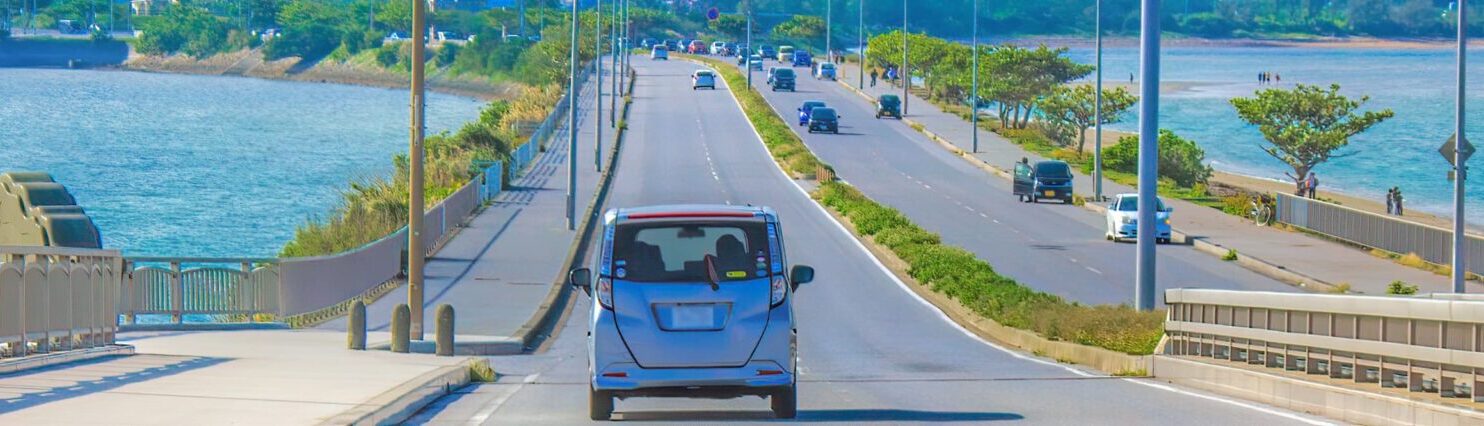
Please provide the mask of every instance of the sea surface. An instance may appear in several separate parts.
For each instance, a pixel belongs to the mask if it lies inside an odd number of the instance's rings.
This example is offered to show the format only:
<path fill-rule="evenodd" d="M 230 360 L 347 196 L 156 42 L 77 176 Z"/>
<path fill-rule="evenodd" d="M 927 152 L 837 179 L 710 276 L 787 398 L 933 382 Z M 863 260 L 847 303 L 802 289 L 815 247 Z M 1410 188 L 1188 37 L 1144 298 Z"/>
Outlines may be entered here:
<path fill-rule="evenodd" d="M 0 171 L 25 170 L 49 172 L 69 189 L 100 227 L 105 246 L 138 256 L 273 257 L 293 235 L 296 226 L 330 211 L 351 179 L 388 175 L 392 169 L 392 155 L 407 152 L 409 108 L 407 91 L 341 85 L 274 81 L 246 78 L 103 71 L 0 68 Z M 483 101 L 430 93 L 426 109 L 428 134 L 454 129 L 477 116 Z"/>
<path fill-rule="evenodd" d="M 1370 97 L 1363 110 L 1392 109 L 1396 116 L 1351 139 L 1349 146 L 1338 151 L 1345 154 L 1317 167 L 1321 188 L 1382 200 L 1387 187 L 1400 186 L 1409 208 L 1452 217 L 1452 184 L 1446 179 L 1449 165 L 1436 150 L 1453 132 L 1456 82 L 1455 51 L 1449 48 L 1415 49 L 1389 49 L 1322 47 L 1166 47 L 1162 56 L 1162 81 L 1195 83 L 1188 89 L 1161 97 L 1160 125 L 1200 144 L 1215 169 L 1264 178 L 1283 179 L 1290 168 L 1261 149 L 1263 139 L 1258 129 L 1243 122 L 1228 101 L 1235 97 L 1247 97 L 1266 87 L 1257 83 L 1258 72 L 1270 71 L 1281 77 L 1279 87 L 1291 89 L 1296 83 L 1326 86 L 1339 83 L 1342 93 L 1353 98 Z M 1470 107 L 1466 130 L 1478 147 L 1484 140 L 1484 105 L 1484 61 L 1468 72 L 1467 102 Z M 1105 83 L 1126 83 L 1138 70 L 1138 49 L 1130 47 L 1104 49 Z M 1484 179 L 1478 179 L 1466 190 L 1467 218 L 1471 223 L 1484 223 Z M 1108 127 L 1116 130 L 1137 131 L 1137 106 L 1119 123 Z M 1092 48 L 1073 49 L 1070 56 L 1081 63 L 1093 63 Z M 1470 49 L 1470 57 L 1484 60 L 1482 52 Z M 1478 157 L 1469 164 L 1482 164 Z"/>

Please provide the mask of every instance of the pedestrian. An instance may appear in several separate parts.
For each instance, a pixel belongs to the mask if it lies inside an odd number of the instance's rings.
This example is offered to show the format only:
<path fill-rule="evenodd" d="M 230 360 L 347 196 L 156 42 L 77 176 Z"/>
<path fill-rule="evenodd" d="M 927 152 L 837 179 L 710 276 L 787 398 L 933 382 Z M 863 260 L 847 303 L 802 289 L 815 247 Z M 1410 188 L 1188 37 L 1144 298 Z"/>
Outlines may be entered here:
<path fill-rule="evenodd" d="M 1278 84 L 1281 84 L 1281 75 L 1275 73 L 1274 75 L 1273 73 L 1274 78 L 1274 82 Z"/>
<path fill-rule="evenodd" d="M 1400 216 L 1404 215 L 1404 211 L 1403 204 L 1404 198 L 1401 191 L 1400 191 L 1399 187 L 1394 187 L 1393 192 L 1395 199 L 1395 215 Z"/>
<path fill-rule="evenodd" d="M 1394 189 L 1388 189 L 1386 195 L 1386 210 L 1388 215 L 1392 215 L 1395 214 L 1395 194 Z"/>
<path fill-rule="evenodd" d="M 1130 76 L 1129 81 L 1131 84 L 1135 82 L 1135 77 L 1134 73 L 1130 73 Z"/>
<path fill-rule="evenodd" d="M 1319 181 L 1316 174 L 1311 171 L 1305 181 L 1305 188 L 1307 192 L 1307 197 L 1311 199 L 1315 199 L 1317 192 L 1317 188 Z"/>
<path fill-rule="evenodd" d="M 870 74 L 870 86 L 874 88 L 877 84 L 878 76 L 878 71 L 876 68 L 872 68 Z"/>
<path fill-rule="evenodd" d="M 1260 85 L 1263 81 L 1263 74 L 1262 72 L 1258 72 L 1257 75 L 1257 81 Z"/>

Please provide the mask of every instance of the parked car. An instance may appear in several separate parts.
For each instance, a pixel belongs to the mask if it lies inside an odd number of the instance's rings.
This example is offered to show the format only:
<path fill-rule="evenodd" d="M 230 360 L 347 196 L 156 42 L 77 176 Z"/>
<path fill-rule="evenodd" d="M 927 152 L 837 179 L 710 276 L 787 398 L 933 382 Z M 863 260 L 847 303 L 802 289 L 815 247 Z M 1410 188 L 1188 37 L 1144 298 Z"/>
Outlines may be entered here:
<path fill-rule="evenodd" d="M 1111 203 L 1107 206 L 1105 239 L 1116 242 L 1125 239 L 1137 238 L 1138 200 L 1138 194 L 1130 193 L 1115 195 Z M 1156 239 L 1156 243 L 1170 243 L 1171 237 L 1170 216 L 1174 208 L 1166 206 L 1160 198 L 1156 197 L 1155 202 L 1156 206 L 1155 219 Z"/>
<path fill-rule="evenodd" d="M 901 106 L 901 101 L 898 95 L 890 94 L 884 94 L 877 97 L 876 108 L 876 118 L 879 119 L 885 116 L 893 117 L 898 119 L 902 119 Z"/>
<path fill-rule="evenodd" d="M 776 59 L 780 62 L 788 62 L 792 60 L 795 51 L 795 47 L 786 45 L 778 47 L 776 54 Z"/>
<path fill-rule="evenodd" d="M 651 48 L 651 60 L 668 60 L 668 53 L 669 49 L 664 45 L 657 45 Z"/>
<path fill-rule="evenodd" d="M 655 45 L 661 43 L 659 41 L 653 38 L 646 38 L 641 41 L 641 48 L 650 48 Z"/>
<path fill-rule="evenodd" d="M 835 109 L 828 107 L 816 107 L 811 110 L 807 128 L 809 133 L 824 132 L 835 134 L 839 134 L 839 116 Z"/>
<path fill-rule="evenodd" d="M 749 61 L 748 65 L 751 70 L 762 71 L 763 69 L 763 58 L 759 55 L 752 55 L 749 57 Z"/>
<path fill-rule="evenodd" d="M 796 74 L 792 68 L 778 67 L 774 67 L 769 71 L 767 82 L 771 87 L 772 92 L 781 90 L 796 91 Z"/>
<path fill-rule="evenodd" d="M 797 325 L 791 304 L 798 288 L 814 279 L 814 269 L 803 264 L 788 268 L 779 217 L 772 208 L 719 205 L 663 206 L 612 209 L 605 213 L 598 253 L 587 267 L 570 270 L 567 283 L 592 298 L 587 343 L 590 419 L 607 421 L 612 415 L 615 398 L 680 396 L 709 398 L 768 397 L 775 418 L 794 418 L 797 411 Z"/>
<path fill-rule="evenodd" d="M 667 39 L 662 43 L 670 50 L 678 50 L 681 45 L 678 40 L 673 40 Z"/>
<path fill-rule="evenodd" d="M 714 41 L 710 46 L 708 52 L 711 55 L 720 55 L 724 54 L 724 50 L 726 46 L 726 43 L 722 41 Z"/>
<path fill-rule="evenodd" d="M 703 55 L 708 53 L 707 46 L 705 42 L 701 40 L 692 40 L 689 45 L 687 52 L 691 54 Z"/>
<path fill-rule="evenodd" d="M 822 62 L 815 67 L 814 72 L 814 77 L 817 79 L 821 79 L 836 80 L 837 77 L 835 64 L 830 62 Z"/>
<path fill-rule="evenodd" d="M 1014 173 L 1012 192 L 1023 202 L 1038 202 L 1042 199 L 1058 199 L 1068 204 L 1072 202 L 1073 188 L 1073 175 L 1070 167 L 1067 163 L 1057 160 L 1044 160 L 1031 165 L 1024 162 L 1016 163 Z"/>
<path fill-rule="evenodd" d="M 802 103 L 800 107 L 796 110 L 799 112 L 799 125 L 803 126 L 807 125 L 811 113 L 814 108 L 825 107 L 826 103 L 822 101 L 814 100 L 809 100 Z"/>
<path fill-rule="evenodd" d="M 765 58 L 771 59 L 776 57 L 776 52 L 772 46 L 764 44 L 759 46 L 756 53 Z"/>
<path fill-rule="evenodd" d="M 716 76 L 714 72 L 710 70 L 697 70 L 692 74 L 693 86 L 693 90 L 695 90 L 704 87 L 711 89 L 716 89 Z"/>
<path fill-rule="evenodd" d="M 793 67 L 811 67 L 813 64 L 813 60 L 812 56 L 809 52 L 802 50 L 797 50 L 792 54 L 791 61 Z"/>
<path fill-rule="evenodd" d="M 724 46 L 720 55 L 730 56 L 735 55 L 738 51 L 738 44 L 733 42 L 727 42 Z"/>

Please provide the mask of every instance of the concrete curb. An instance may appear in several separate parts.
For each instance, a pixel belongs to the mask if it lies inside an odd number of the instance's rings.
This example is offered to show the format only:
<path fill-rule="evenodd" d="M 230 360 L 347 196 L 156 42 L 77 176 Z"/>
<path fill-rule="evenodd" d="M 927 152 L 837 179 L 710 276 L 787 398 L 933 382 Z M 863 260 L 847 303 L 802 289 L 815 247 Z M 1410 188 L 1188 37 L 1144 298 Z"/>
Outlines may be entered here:
<path fill-rule="evenodd" d="M 617 129 L 613 145 L 610 149 L 610 157 L 607 165 L 599 177 L 599 184 L 578 228 L 580 233 L 574 240 L 566 256 L 564 266 L 553 281 L 552 288 L 531 319 L 514 333 L 514 339 L 520 343 L 522 351 L 530 349 L 544 338 L 551 336 L 555 327 L 571 308 L 573 299 L 571 288 L 566 285 L 567 271 L 580 262 L 593 232 L 595 219 L 600 212 L 598 208 L 603 204 L 611 187 L 612 179 L 619 162 L 619 156 L 627 131 L 625 126 Z M 627 93 L 631 94 L 638 74 L 631 69 Z M 629 110 L 629 102 L 624 102 L 621 120 L 627 121 Z"/>
<path fill-rule="evenodd" d="M 474 369 L 489 369 L 488 360 L 476 358 L 468 358 L 456 365 L 443 367 L 419 376 L 320 423 L 324 425 L 371 425 L 400 424 L 415 414 L 425 406 L 443 396 L 471 382 Z"/>
<path fill-rule="evenodd" d="M 135 349 L 132 345 L 113 344 L 91 348 L 35 355 L 0 361 L 0 374 L 9 374 L 34 369 L 112 356 L 126 356 L 135 354 Z"/>
<path fill-rule="evenodd" d="M 454 355 L 459 356 L 494 356 L 519 354 L 524 352 L 524 342 L 515 337 L 494 336 L 461 335 L 455 334 Z M 418 340 L 410 342 L 409 353 L 428 354 L 436 354 L 436 340 Z M 377 350 L 388 351 L 391 347 L 390 341 L 380 341 L 366 345 L 368 350 Z"/>
<path fill-rule="evenodd" d="M 1238 253 L 1237 265 L 1257 273 L 1306 290 L 1322 292 L 1334 291 L 1338 287 L 1328 282 L 1300 273 L 1288 270 L 1284 267 L 1256 257 Z M 935 134 L 916 121 L 905 117 L 901 120 L 912 128 L 980 169 L 1009 181 L 1013 181 L 1013 175 L 1008 171 L 1001 169 L 975 157 Z M 1190 245 L 1199 251 L 1220 259 L 1227 255 L 1227 248 L 1200 238 L 1191 237 L 1186 233 L 1171 227 L 1171 242 Z M 874 101 L 870 96 L 846 83 L 836 81 L 850 91 L 870 101 Z M 1106 211 L 1095 203 L 1084 203 L 1084 208 L 1101 213 Z"/>

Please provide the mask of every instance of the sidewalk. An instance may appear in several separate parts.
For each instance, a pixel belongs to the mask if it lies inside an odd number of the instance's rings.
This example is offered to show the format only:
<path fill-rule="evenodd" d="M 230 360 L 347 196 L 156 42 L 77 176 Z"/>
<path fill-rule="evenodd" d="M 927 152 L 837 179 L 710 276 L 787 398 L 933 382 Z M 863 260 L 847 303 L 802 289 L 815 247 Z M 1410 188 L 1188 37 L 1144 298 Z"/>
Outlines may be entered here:
<path fill-rule="evenodd" d="M 1166 203 L 1176 209 L 1172 218 L 1172 227 L 1192 237 L 1256 258 L 1284 269 L 1334 284 L 1347 283 L 1353 291 L 1372 294 L 1384 294 L 1390 282 L 1400 280 L 1419 286 L 1421 292 L 1449 292 L 1451 288 L 1447 277 L 1393 263 L 1349 246 L 1297 233 L 1255 226 L 1250 222 L 1214 209 L 1175 199 L 1165 199 Z M 913 95 L 908 102 L 907 120 L 921 125 L 923 129 L 967 152 L 971 149 L 972 129 L 968 122 L 957 116 L 944 112 L 929 102 Z M 1010 170 L 1015 162 L 1025 156 L 1033 162 L 1044 159 L 991 132 L 982 130 L 979 134 L 979 151 L 971 156 L 1000 170 Z M 859 68 L 853 64 L 842 64 L 840 68 L 840 90 L 853 91 L 859 78 Z M 871 88 L 868 77 L 865 93 L 873 97 L 883 94 L 901 95 L 901 89 L 887 84 L 884 80 Z M 1134 188 L 1104 179 L 1103 195 L 1134 192 Z M 1075 183 L 1076 193 L 1093 194 L 1093 179 L 1080 173 Z M 1470 283 L 1471 292 L 1484 291 L 1484 284 Z"/>
<path fill-rule="evenodd" d="M 566 228 L 567 152 L 569 134 L 564 124 L 553 136 L 526 175 L 513 180 L 508 189 L 496 198 L 493 204 L 476 216 L 433 257 L 428 258 L 426 266 L 424 326 L 425 340 L 432 340 L 438 305 L 446 303 L 455 308 L 457 341 L 498 345 L 502 352 L 519 352 L 522 348 L 516 332 L 537 314 L 553 289 L 553 281 L 559 276 L 576 233 Z M 600 173 L 595 170 L 593 159 L 594 124 L 597 120 L 594 79 L 584 86 L 578 101 L 578 164 L 577 213 L 580 219 L 593 197 Z M 371 331 L 389 331 L 391 314 L 394 306 L 407 302 L 405 285 L 367 307 L 367 328 Z M 608 162 L 616 131 L 607 121 L 609 75 L 605 75 L 604 111 L 602 116 L 604 164 Z M 320 329 L 344 331 L 347 319 L 341 317 L 321 325 Z"/>
<path fill-rule="evenodd" d="M 345 334 L 313 330 L 128 333 L 119 335 L 120 343 L 135 345 L 138 355 L 108 357 L 0 376 L 0 424 L 21 425 L 62 424 L 134 425 L 139 424 L 258 424 L 267 425 L 318 424 L 350 410 L 377 406 L 386 392 L 445 368 L 460 368 L 465 358 L 345 350 Z"/>

